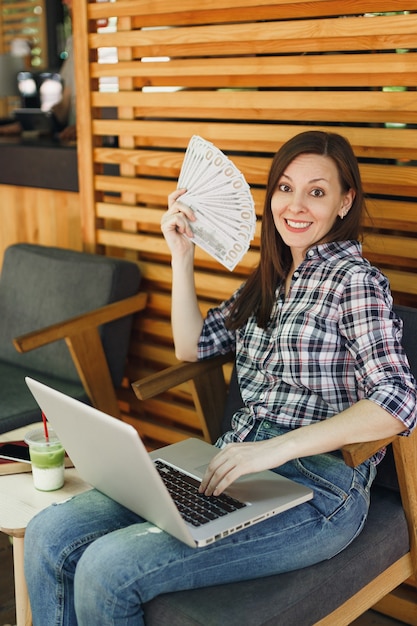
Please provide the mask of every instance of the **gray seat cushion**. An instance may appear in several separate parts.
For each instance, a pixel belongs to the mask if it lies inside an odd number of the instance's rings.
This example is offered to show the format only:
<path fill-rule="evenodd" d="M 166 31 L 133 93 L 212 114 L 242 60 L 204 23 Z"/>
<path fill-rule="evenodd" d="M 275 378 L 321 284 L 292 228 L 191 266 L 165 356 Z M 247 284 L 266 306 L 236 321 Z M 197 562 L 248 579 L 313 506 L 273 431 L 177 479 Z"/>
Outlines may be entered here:
<path fill-rule="evenodd" d="M 409 545 L 407 525 L 398 493 L 375 486 L 372 491 L 372 502 L 367 523 L 362 533 L 342 552 L 331 559 L 307 568 L 260 579 L 162 595 L 145 604 L 146 626 L 217 626 L 224 624 L 235 626 L 246 624 L 253 626 L 309 626 L 328 614 L 408 551 Z"/>
<path fill-rule="evenodd" d="M 0 394 L 0 432 L 6 432 L 39 421 L 41 417 L 39 407 L 31 393 L 29 392 L 24 377 L 29 376 L 83 402 L 90 403 L 81 383 L 72 382 L 24 368 L 17 367 L 0 361 L 0 379 L 1 383 Z"/>
<path fill-rule="evenodd" d="M 6 249 L 0 280 L 0 433 L 38 420 L 40 415 L 24 382 L 24 375 L 30 375 L 77 398 L 86 399 L 79 377 L 64 340 L 43 347 L 23 354 L 18 353 L 12 343 L 14 337 L 39 329 L 138 293 L 141 277 L 137 264 L 125 260 L 90 254 L 65 249 L 29 244 L 15 244 Z M 114 385 L 119 386 L 123 376 L 132 320 L 131 316 L 105 325 L 101 330 L 103 345 Z"/>

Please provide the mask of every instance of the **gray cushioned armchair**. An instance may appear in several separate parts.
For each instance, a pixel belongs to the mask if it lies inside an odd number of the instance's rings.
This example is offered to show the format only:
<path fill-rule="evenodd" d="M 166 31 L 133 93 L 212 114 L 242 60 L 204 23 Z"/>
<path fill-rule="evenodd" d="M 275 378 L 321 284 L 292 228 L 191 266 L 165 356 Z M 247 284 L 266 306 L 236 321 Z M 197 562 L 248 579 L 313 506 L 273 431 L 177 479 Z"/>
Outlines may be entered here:
<path fill-rule="evenodd" d="M 128 261 L 59 248 L 23 243 L 10 246 L 5 252 L 0 280 L 0 432 L 5 432 L 37 421 L 41 418 L 38 406 L 26 386 L 24 378 L 28 375 L 54 387 L 78 399 L 89 402 L 116 417 L 120 416 L 115 391 L 122 381 L 132 324 L 132 314 L 144 308 L 147 295 L 138 292 L 141 280 L 140 272 L 136 264 Z"/>
<path fill-rule="evenodd" d="M 347 446 L 342 450 L 346 463 L 355 466 L 373 454 L 377 449 L 390 442 L 387 454 L 379 467 L 377 477 L 371 491 L 371 503 L 368 520 L 362 533 L 343 551 L 331 559 L 310 567 L 283 574 L 247 581 L 161 595 L 145 605 L 146 624 L 150 626 L 239 626 L 246 623 L 252 626 L 342 626 L 350 624 L 355 618 L 377 603 L 377 608 L 413 625 L 417 611 L 417 591 L 410 590 L 411 601 L 398 600 L 395 594 L 390 593 L 399 585 L 417 574 L 417 431 L 410 437 L 395 436 L 390 440 Z M 227 360 L 227 356 L 194 363 L 181 363 L 132 384 L 139 399 L 145 400 L 189 380 L 196 407 L 207 439 L 214 441 L 227 424 L 235 407 L 241 406 L 240 392 L 232 374 L 228 396 L 222 366 Z M 404 322 L 403 345 L 408 355 L 413 372 L 417 376 L 417 309 L 396 306 L 397 312 Z M 222 418 L 227 395 L 226 410 Z"/>

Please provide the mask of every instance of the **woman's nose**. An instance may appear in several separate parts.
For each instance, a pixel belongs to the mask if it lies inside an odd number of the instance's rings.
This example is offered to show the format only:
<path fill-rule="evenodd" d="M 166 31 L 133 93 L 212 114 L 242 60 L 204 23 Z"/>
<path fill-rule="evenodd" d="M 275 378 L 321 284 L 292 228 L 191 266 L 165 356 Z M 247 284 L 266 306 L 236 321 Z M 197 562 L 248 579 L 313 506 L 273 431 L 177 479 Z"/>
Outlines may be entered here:
<path fill-rule="evenodd" d="M 305 210 L 305 206 L 302 198 L 300 194 L 293 194 L 288 205 L 289 210 L 294 213 L 298 213 L 306 211 Z"/>

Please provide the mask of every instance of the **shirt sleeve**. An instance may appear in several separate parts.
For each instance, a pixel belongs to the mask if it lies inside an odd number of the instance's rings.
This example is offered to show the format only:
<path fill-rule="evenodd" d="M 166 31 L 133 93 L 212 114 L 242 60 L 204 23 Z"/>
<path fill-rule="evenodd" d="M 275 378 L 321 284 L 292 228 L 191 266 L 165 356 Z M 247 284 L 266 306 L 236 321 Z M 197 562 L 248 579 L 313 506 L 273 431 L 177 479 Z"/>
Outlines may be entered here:
<path fill-rule="evenodd" d="M 226 329 L 226 321 L 230 313 L 232 307 L 241 289 L 240 287 L 232 296 L 231 298 L 225 301 L 217 307 L 209 309 L 206 317 L 204 321 L 202 332 L 200 336 L 198 347 L 198 359 L 200 360 L 212 357 L 219 354 L 226 354 L 229 352 L 235 352 L 236 346 L 236 332 Z"/>
<path fill-rule="evenodd" d="M 353 274 L 341 300 L 340 330 L 346 342 L 346 347 L 354 359 L 356 380 L 358 387 L 358 396 L 373 401 L 402 422 L 407 429 L 403 434 L 407 435 L 413 430 L 416 424 L 417 401 L 416 382 L 411 372 L 405 352 L 401 344 L 402 332 L 402 321 L 396 317 L 392 309 L 392 301 L 387 280 L 375 267 L 368 270 L 357 270 Z"/>

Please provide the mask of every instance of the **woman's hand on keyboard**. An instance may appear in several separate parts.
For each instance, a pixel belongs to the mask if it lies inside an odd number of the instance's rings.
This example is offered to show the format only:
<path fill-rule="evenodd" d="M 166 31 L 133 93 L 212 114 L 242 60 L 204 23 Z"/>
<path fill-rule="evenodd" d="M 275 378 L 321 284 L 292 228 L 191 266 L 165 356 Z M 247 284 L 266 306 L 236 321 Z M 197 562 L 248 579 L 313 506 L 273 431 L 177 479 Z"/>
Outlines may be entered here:
<path fill-rule="evenodd" d="M 208 496 L 212 495 L 216 496 L 220 494 L 239 477 L 247 474 L 277 467 L 288 460 L 288 458 L 283 458 L 281 440 L 285 437 L 281 436 L 266 440 L 254 442 L 246 442 L 229 444 L 222 449 L 212 460 L 208 466 L 200 486 L 199 491 Z"/>

